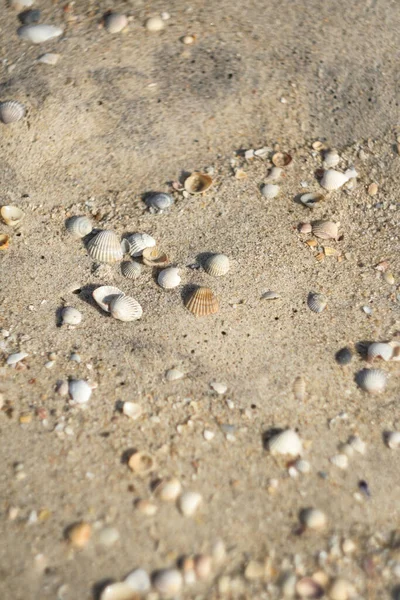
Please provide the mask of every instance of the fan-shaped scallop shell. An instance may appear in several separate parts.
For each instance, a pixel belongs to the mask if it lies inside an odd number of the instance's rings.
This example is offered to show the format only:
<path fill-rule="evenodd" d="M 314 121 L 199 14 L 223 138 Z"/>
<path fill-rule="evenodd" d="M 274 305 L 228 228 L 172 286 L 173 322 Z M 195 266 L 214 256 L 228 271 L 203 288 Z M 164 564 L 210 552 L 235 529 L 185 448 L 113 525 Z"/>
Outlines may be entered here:
<path fill-rule="evenodd" d="M 356 380 L 359 386 L 365 391 L 371 394 L 374 394 L 382 392 L 385 390 L 387 381 L 387 374 L 383 371 L 379 369 L 364 369 L 357 373 Z"/>
<path fill-rule="evenodd" d="M 85 216 L 73 216 L 68 219 L 66 223 L 66 227 L 67 231 L 76 237 L 82 238 L 92 232 L 93 226 L 89 218 Z"/>
<path fill-rule="evenodd" d="M 227 274 L 229 270 L 230 266 L 229 258 L 223 254 L 215 254 L 207 258 L 204 265 L 204 269 L 209 275 L 218 277 Z"/>
<path fill-rule="evenodd" d="M 3 221 L 8 225 L 12 227 L 17 225 L 21 221 L 24 216 L 23 211 L 19 208 L 15 206 L 6 206 L 1 207 L 0 213 Z"/>
<path fill-rule="evenodd" d="M 199 287 L 193 291 L 187 300 L 185 304 L 186 308 L 196 316 L 205 316 L 217 313 L 219 308 L 219 304 L 217 299 L 212 290 L 208 288 L 204 287 Z"/>
<path fill-rule="evenodd" d="M 206 192 L 211 186 L 213 182 L 212 178 L 207 174 L 202 173 L 198 172 L 194 172 L 186 179 L 184 183 L 184 187 L 187 192 L 191 194 L 197 194 Z"/>
<path fill-rule="evenodd" d="M 301 203 L 309 208 L 314 208 L 314 206 L 324 200 L 325 198 L 324 194 L 316 192 L 309 192 L 311 193 L 301 194 L 300 199 Z"/>
<path fill-rule="evenodd" d="M 279 455 L 298 456 L 302 454 L 303 450 L 302 442 L 298 434 L 293 430 L 287 429 L 273 435 L 268 441 L 268 449 L 273 456 Z"/>
<path fill-rule="evenodd" d="M 156 211 L 162 211 L 168 209 L 174 202 L 173 198 L 170 194 L 162 192 L 156 192 L 158 193 L 153 193 L 146 197 L 145 202 L 148 207 Z"/>
<path fill-rule="evenodd" d="M 321 239 L 338 239 L 338 227 L 339 227 L 338 223 L 333 222 L 329 221 L 316 221 L 312 223 L 312 233 L 317 237 Z"/>
<path fill-rule="evenodd" d="M 97 304 L 106 312 L 110 312 L 109 306 L 111 301 L 117 296 L 121 295 L 122 293 L 120 289 L 112 286 L 100 286 L 93 291 L 92 295 Z"/>
<path fill-rule="evenodd" d="M 388 343 L 378 342 L 374 342 L 368 346 L 368 359 L 371 363 L 374 359 L 379 358 L 385 361 L 390 361 L 392 357 L 393 353 L 393 347 Z"/>
<path fill-rule="evenodd" d="M 141 272 L 141 265 L 138 263 L 134 261 L 125 261 L 121 263 L 121 272 L 123 276 L 129 279 L 136 279 L 140 276 Z"/>
<path fill-rule="evenodd" d="M 165 289 L 172 289 L 178 286 L 181 282 L 181 278 L 179 275 L 179 269 L 174 267 L 170 267 L 161 271 L 158 276 L 157 280 L 159 285 Z"/>
<path fill-rule="evenodd" d="M 105 263 L 112 264 L 120 261 L 123 257 L 123 253 L 120 241 L 117 235 L 113 231 L 107 230 L 103 230 L 94 236 L 87 244 L 87 250 L 89 255 L 95 260 L 101 263 Z"/>
<path fill-rule="evenodd" d="M 329 191 L 333 191 L 338 189 L 344 185 L 349 179 L 348 175 L 332 169 L 327 169 L 324 173 L 321 180 L 321 186 L 325 189 Z"/>
<path fill-rule="evenodd" d="M 156 240 L 146 233 L 135 233 L 128 237 L 127 240 L 129 244 L 129 254 L 133 257 L 137 257 L 142 255 L 144 249 L 151 247 L 154 247 L 156 244 Z"/>
<path fill-rule="evenodd" d="M 144 249 L 142 255 L 143 262 L 148 266 L 155 267 L 161 267 L 165 266 L 169 263 L 169 259 L 166 253 L 156 246 Z"/>
<path fill-rule="evenodd" d="M 0 119 L 4 124 L 8 124 L 19 121 L 24 117 L 25 113 L 25 108 L 20 102 L 14 101 L 5 101 L 0 103 Z"/>
<path fill-rule="evenodd" d="M 320 313 L 326 308 L 327 304 L 327 297 L 322 294 L 314 292 L 310 292 L 307 299 L 307 303 L 310 310 L 316 313 Z"/>
<path fill-rule="evenodd" d="M 277 184 L 267 183 L 261 187 L 261 191 L 262 195 L 268 199 L 272 199 L 276 197 L 279 194 L 280 188 Z"/>
<path fill-rule="evenodd" d="M 143 313 L 142 308 L 138 302 L 134 298 L 121 294 L 112 298 L 109 306 L 111 314 L 113 317 L 121 321 L 127 322 L 134 321 L 140 319 Z"/>

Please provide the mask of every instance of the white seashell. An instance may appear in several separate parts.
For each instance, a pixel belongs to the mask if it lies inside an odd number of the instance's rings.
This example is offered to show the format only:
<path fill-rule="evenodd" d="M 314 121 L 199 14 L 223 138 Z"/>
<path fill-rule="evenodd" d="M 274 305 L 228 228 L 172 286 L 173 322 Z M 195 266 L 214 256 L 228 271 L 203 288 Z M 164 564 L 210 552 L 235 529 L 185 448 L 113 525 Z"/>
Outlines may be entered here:
<path fill-rule="evenodd" d="M 181 574 L 179 570 L 175 569 L 165 569 L 155 573 L 153 577 L 153 585 L 157 592 L 158 592 L 163 596 L 167 598 L 173 597 L 180 593 L 183 583 L 183 579 Z"/>
<path fill-rule="evenodd" d="M 202 497 L 199 493 L 191 491 L 183 492 L 178 501 L 178 506 L 182 514 L 187 517 L 193 516 L 198 509 L 202 501 Z"/>
<path fill-rule="evenodd" d="M 320 183 L 323 188 L 329 191 L 337 190 L 345 184 L 349 179 L 347 175 L 338 171 L 331 169 L 327 169 L 329 170 L 325 170 Z"/>
<path fill-rule="evenodd" d="M 150 590 L 151 586 L 151 581 L 149 576 L 147 572 L 142 568 L 138 568 L 128 574 L 124 581 L 133 591 L 142 594 L 146 593 Z"/>
<path fill-rule="evenodd" d="M 28 355 L 28 353 L 23 352 L 20 352 L 9 355 L 6 362 L 8 366 L 14 365 L 26 358 Z"/>
<path fill-rule="evenodd" d="M 165 377 L 167 381 L 172 382 L 170 381 L 175 381 L 183 378 L 184 377 L 184 373 L 177 369 L 171 369 L 166 372 L 166 376 Z"/>
<path fill-rule="evenodd" d="M 112 299 L 110 303 L 110 311 L 112 316 L 117 319 L 121 321 L 127 322 L 134 321 L 140 319 L 143 313 L 142 307 L 140 305 L 135 299 L 125 295 L 126 294 L 120 294 Z"/>
<path fill-rule="evenodd" d="M 303 459 L 298 459 L 295 463 L 295 465 L 294 465 L 298 472 L 302 474 L 306 474 L 310 472 L 311 470 L 311 466 L 309 462 Z"/>
<path fill-rule="evenodd" d="M 66 223 L 66 227 L 67 231 L 73 235 L 78 238 L 82 238 L 91 233 L 93 226 L 89 218 L 85 216 L 73 216 L 68 219 Z"/>
<path fill-rule="evenodd" d="M 342 453 L 343 454 L 338 454 L 331 457 L 330 462 L 335 466 L 343 470 L 347 469 L 349 464 L 348 457 L 346 454 Z"/>
<path fill-rule="evenodd" d="M 21 221 L 24 216 L 23 211 L 17 207 L 13 206 L 2 206 L 0 212 L 3 221 L 8 225 L 12 227 L 16 225 Z"/>
<path fill-rule="evenodd" d="M 10 6 L 14 8 L 18 11 L 22 11 L 25 9 L 29 8 L 33 5 L 34 1 L 35 0 L 10 0 Z"/>
<path fill-rule="evenodd" d="M 157 280 L 159 285 L 165 289 L 172 289 L 178 286 L 181 282 L 181 278 L 179 275 L 179 269 L 174 267 L 170 267 L 161 271 L 158 276 Z"/>
<path fill-rule="evenodd" d="M 18 35 L 21 39 L 37 44 L 53 39 L 63 34 L 63 29 L 59 27 L 51 25 L 41 24 L 32 24 L 20 27 L 17 32 Z"/>
<path fill-rule="evenodd" d="M 155 495 L 162 501 L 172 502 L 176 500 L 181 493 L 182 489 L 182 486 L 180 482 L 176 477 L 171 479 L 163 480 L 157 485 L 154 491 Z"/>
<path fill-rule="evenodd" d="M 136 257 L 141 256 L 145 248 L 153 247 L 156 245 L 156 241 L 149 235 L 145 233 L 135 233 L 128 237 L 127 240 L 129 244 L 129 253 L 132 257 Z"/>
<path fill-rule="evenodd" d="M 109 13 L 104 19 L 104 24 L 105 28 L 108 33 L 115 34 L 121 32 L 128 24 L 128 20 L 126 16 L 122 14 L 114 13 Z"/>
<path fill-rule="evenodd" d="M 122 293 L 120 289 L 112 286 L 102 286 L 97 288 L 93 291 L 92 295 L 97 304 L 106 312 L 110 312 L 109 306 L 111 301 L 117 296 L 121 295 Z"/>
<path fill-rule="evenodd" d="M 125 582 L 117 582 L 109 585 L 101 592 L 99 600 L 136 600 L 137 596 L 130 586 Z"/>
<path fill-rule="evenodd" d="M 209 275 L 218 277 L 227 274 L 229 270 L 230 266 L 229 258 L 223 254 L 215 254 L 206 259 L 204 266 L 204 269 Z"/>
<path fill-rule="evenodd" d="M 123 414 L 124 414 L 128 417 L 133 420 L 137 420 L 142 415 L 143 411 L 142 407 L 138 404 L 133 402 L 124 402 L 122 409 Z"/>
<path fill-rule="evenodd" d="M 385 439 L 387 446 L 391 449 L 398 449 L 400 446 L 400 432 L 395 431 L 397 432 L 390 432 L 385 435 Z"/>
<path fill-rule="evenodd" d="M 38 58 L 37 62 L 49 65 L 54 66 L 58 63 L 60 56 L 60 54 L 54 53 L 45 53 Z"/>
<path fill-rule="evenodd" d="M 161 17 L 157 16 L 156 16 L 148 19 L 147 19 L 145 23 L 145 27 L 148 31 L 152 32 L 156 32 L 161 31 L 164 27 L 165 26 L 164 22 Z"/>
<path fill-rule="evenodd" d="M 273 456 L 279 455 L 298 456 L 303 453 L 303 449 L 302 442 L 298 434 L 293 430 L 287 429 L 289 430 L 284 430 L 272 436 L 268 441 L 268 449 Z"/>
<path fill-rule="evenodd" d="M 0 120 L 5 124 L 9 124 L 17 122 L 23 118 L 25 114 L 25 108 L 20 102 L 14 101 L 5 101 L 0 103 Z"/>
<path fill-rule="evenodd" d="M 310 292 L 307 299 L 307 303 L 310 310 L 316 313 L 321 313 L 326 308 L 327 304 L 327 299 L 325 295 L 318 293 Z"/>
<path fill-rule="evenodd" d="M 278 299 L 281 297 L 280 294 L 274 291 L 267 291 L 262 294 L 261 299 L 269 300 Z"/>
<path fill-rule="evenodd" d="M 277 185 L 270 183 L 268 183 L 261 187 L 261 191 L 262 195 L 268 199 L 272 199 L 276 197 L 279 193 L 281 188 Z"/>
<path fill-rule="evenodd" d="M 147 206 L 155 211 L 163 211 L 169 208 L 173 204 L 174 200 L 170 194 L 162 192 L 156 192 L 158 193 L 153 193 L 146 197 L 145 202 Z"/>
<path fill-rule="evenodd" d="M 392 357 L 393 353 L 393 347 L 388 343 L 379 342 L 375 342 L 370 344 L 368 348 L 368 359 L 371 363 L 375 358 L 380 358 L 385 361 L 390 361 Z"/>
<path fill-rule="evenodd" d="M 213 380 L 210 384 L 210 387 L 216 392 L 221 395 L 225 394 L 228 388 L 228 387 L 225 383 L 214 381 Z"/>
<path fill-rule="evenodd" d="M 138 263 L 134 261 L 124 261 L 121 265 L 121 272 L 123 276 L 129 279 L 136 279 L 140 276 L 141 272 L 141 265 Z"/>
<path fill-rule="evenodd" d="M 113 264 L 123 259 L 123 253 L 118 236 L 113 231 L 107 230 L 103 230 L 90 239 L 87 245 L 87 250 L 92 259 L 101 263 Z"/>
<path fill-rule="evenodd" d="M 387 374 L 383 371 L 379 369 L 363 369 L 357 374 L 356 379 L 359 386 L 363 390 L 373 394 L 379 393 L 384 391 L 386 386 L 387 380 Z"/>
<path fill-rule="evenodd" d="M 69 306 L 63 308 L 61 314 L 62 324 L 67 325 L 78 325 L 82 320 L 82 315 L 79 310 Z"/>
<path fill-rule="evenodd" d="M 89 400 L 92 393 L 92 389 L 90 385 L 86 381 L 82 380 L 71 380 L 69 383 L 69 394 L 73 402 L 80 404 L 84 404 Z"/>
<path fill-rule="evenodd" d="M 273 166 L 275 167 L 272 167 L 268 175 L 265 180 L 267 182 L 265 183 L 269 183 L 279 180 L 284 170 L 280 167 Z"/>
<path fill-rule="evenodd" d="M 327 518 L 325 514 L 321 510 L 314 508 L 308 508 L 301 511 L 300 516 L 300 520 L 303 525 L 309 529 L 320 530 L 326 527 L 327 523 Z"/>
<path fill-rule="evenodd" d="M 141 476 L 145 476 L 151 472 L 155 469 L 155 462 L 152 456 L 145 452 L 136 452 L 131 455 L 128 461 L 128 465 L 131 470 L 136 474 Z"/>
<path fill-rule="evenodd" d="M 354 167 L 351 167 L 345 171 L 345 176 L 346 176 L 348 180 L 357 178 L 358 177 L 358 173 Z"/>
<path fill-rule="evenodd" d="M 363 455 L 366 453 L 366 444 L 359 436 L 355 435 L 351 436 L 350 436 L 348 440 L 348 444 L 357 452 Z"/>
<path fill-rule="evenodd" d="M 332 169 L 338 165 L 340 161 L 340 157 L 336 151 L 331 150 L 326 152 L 324 156 L 324 160 L 323 164 L 326 169 Z"/>

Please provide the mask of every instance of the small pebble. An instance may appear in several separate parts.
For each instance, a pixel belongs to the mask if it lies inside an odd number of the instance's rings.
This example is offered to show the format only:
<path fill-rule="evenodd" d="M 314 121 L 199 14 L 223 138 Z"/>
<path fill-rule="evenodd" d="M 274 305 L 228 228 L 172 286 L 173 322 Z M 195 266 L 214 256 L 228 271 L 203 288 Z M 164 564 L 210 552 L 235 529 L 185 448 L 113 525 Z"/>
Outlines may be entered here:
<path fill-rule="evenodd" d="M 98 540 L 100 544 L 106 547 L 110 547 L 114 545 L 119 539 L 120 535 L 117 529 L 113 527 L 106 527 L 101 530 L 98 536 Z"/>
<path fill-rule="evenodd" d="M 325 514 L 321 510 L 313 508 L 309 508 L 304 510 L 300 514 L 300 520 L 303 525 L 309 529 L 315 530 L 317 531 L 325 528 L 327 524 L 327 518 Z"/>
<path fill-rule="evenodd" d="M 352 360 L 353 356 L 351 351 L 348 347 L 344 347 L 336 353 L 335 358 L 338 364 L 343 365 L 341 366 L 349 364 Z"/>
<path fill-rule="evenodd" d="M 176 569 L 163 569 L 163 570 L 156 572 L 153 577 L 153 585 L 157 592 L 168 598 L 173 597 L 179 594 L 181 590 L 183 583 L 183 579 L 181 573 Z"/>
<path fill-rule="evenodd" d="M 158 509 L 158 506 L 149 500 L 141 499 L 135 503 L 136 510 L 137 509 L 143 514 L 147 516 L 153 516 L 157 513 Z"/>
<path fill-rule="evenodd" d="M 206 441 L 210 441 L 215 437 L 215 433 L 213 431 L 209 430 L 205 430 L 204 429 L 203 436 Z"/>
<path fill-rule="evenodd" d="M 351 583 L 346 580 L 338 578 L 332 584 L 329 590 L 329 600 L 349 600 L 356 596 L 356 591 L 354 587 Z"/>
<path fill-rule="evenodd" d="M 141 594 L 145 594 L 149 591 L 151 587 L 151 583 L 150 578 L 147 572 L 143 568 L 138 568 L 133 571 L 126 577 L 124 581 L 133 591 Z"/>
<path fill-rule="evenodd" d="M 156 487 L 154 491 L 156 496 L 163 501 L 175 501 L 181 493 L 182 489 L 182 486 L 180 482 L 177 478 L 173 478 L 161 481 Z"/>
<path fill-rule="evenodd" d="M 182 39 L 182 43 L 186 45 L 190 45 L 194 44 L 195 40 L 195 37 L 191 35 L 185 35 Z"/>
<path fill-rule="evenodd" d="M 146 20 L 145 25 L 145 27 L 148 31 L 153 32 L 158 32 L 165 28 L 165 24 L 161 17 L 157 16 L 156 17 L 152 17 Z"/>
<path fill-rule="evenodd" d="M 394 432 L 390 432 L 385 435 L 385 438 L 386 444 L 390 449 L 394 450 L 400 448 L 400 432 L 396 431 Z"/>
<path fill-rule="evenodd" d="M 375 183 L 371 183 L 368 188 L 368 195 L 371 196 L 375 196 L 378 192 L 378 185 Z"/>
<path fill-rule="evenodd" d="M 362 307 L 362 311 L 363 310 L 365 314 L 370 315 L 371 315 L 373 311 L 372 308 L 367 305 L 365 305 Z"/>
<path fill-rule="evenodd" d="M 81 362 L 81 358 L 79 354 L 75 353 L 71 353 L 70 358 L 69 356 L 70 361 L 76 362 L 76 363 L 80 364 Z"/>
<path fill-rule="evenodd" d="M 179 498 L 178 503 L 179 508 L 182 514 L 187 517 L 193 516 L 198 509 L 202 501 L 202 497 L 198 492 L 188 491 L 183 493 Z"/>
<path fill-rule="evenodd" d="M 205 580 L 209 578 L 211 574 L 212 566 L 212 559 L 210 556 L 203 554 L 196 556 L 194 560 L 194 570 L 196 575 L 199 580 Z"/>
<path fill-rule="evenodd" d="M 383 278 L 386 283 L 390 285 L 394 285 L 395 283 L 395 279 L 393 274 L 389 271 L 388 271 L 383 274 Z"/>
<path fill-rule="evenodd" d="M 126 16 L 122 14 L 112 13 L 107 15 L 104 19 L 104 26 L 108 33 L 115 34 L 121 32 L 128 24 L 128 20 Z"/>
<path fill-rule="evenodd" d="M 75 524 L 68 528 L 67 533 L 67 538 L 71 545 L 76 548 L 81 549 L 85 547 L 88 543 L 91 536 L 92 530 L 91 525 L 85 522 L 81 522 Z"/>

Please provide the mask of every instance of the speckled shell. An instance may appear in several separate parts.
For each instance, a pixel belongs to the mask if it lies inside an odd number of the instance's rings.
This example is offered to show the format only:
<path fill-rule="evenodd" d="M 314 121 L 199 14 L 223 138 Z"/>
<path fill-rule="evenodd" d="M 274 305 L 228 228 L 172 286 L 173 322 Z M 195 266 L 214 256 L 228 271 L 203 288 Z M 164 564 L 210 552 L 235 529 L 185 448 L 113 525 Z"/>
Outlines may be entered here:
<path fill-rule="evenodd" d="M 82 238 L 92 232 L 93 226 L 89 218 L 85 216 L 73 216 L 68 219 L 66 223 L 66 227 L 67 231 L 73 235 L 78 238 Z"/>
<path fill-rule="evenodd" d="M 204 266 L 204 269 L 209 275 L 218 277 L 227 274 L 229 270 L 230 266 L 229 258 L 223 254 L 215 254 L 206 259 Z"/>
<path fill-rule="evenodd" d="M 87 250 L 92 259 L 102 263 L 112 264 L 120 261 L 123 257 L 123 253 L 120 241 L 116 234 L 112 231 L 108 230 L 104 230 L 93 237 L 87 244 Z"/>
<path fill-rule="evenodd" d="M 26 25 L 19 28 L 17 32 L 18 36 L 22 39 L 33 43 L 38 44 L 57 37 L 63 33 L 63 29 L 59 27 L 51 25 L 41 24 L 34 24 L 30 25 Z"/>
<path fill-rule="evenodd" d="M 104 21 L 104 26 L 107 32 L 113 34 L 119 33 L 121 31 L 128 25 L 128 20 L 126 16 L 122 14 L 116 13 L 112 13 L 105 16 Z"/>
<path fill-rule="evenodd" d="M 20 102 L 14 101 L 5 101 L 0 103 L 0 120 L 5 124 L 10 124 L 16 122 L 20 120 L 24 117 L 25 113 L 25 108 Z"/>
<path fill-rule="evenodd" d="M 368 348 L 368 359 L 371 363 L 374 360 L 379 358 L 385 361 L 390 361 L 392 357 L 393 353 L 393 347 L 388 343 L 379 342 L 375 342 L 370 344 Z"/>
<path fill-rule="evenodd" d="M 174 200 L 170 194 L 162 192 L 158 192 L 150 195 L 146 198 L 145 202 L 148 207 L 156 211 L 162 211 L 167 209 L 173 204 Z"/>
<path fill-rule="evenodd" d="M 317 237 L 321 239 L 338 239 L 338 224 L 334 222 L 328 221 L 316 221 L 312 223 L 312 233 Z"/>
<path fill-rule="evenodd" d="M 110 311 L 112 316 L 117 319 L 121 321 L 127 322 L 134 321 L 140 319 L 143 313 L 142 308 L 138 302 L 132 297 L 121 294 L 111 299 L 110 306 Z"/>
<path fill-rule="evenodd" d="M 288 429 L 280 432 L 272 436 L 268 441 L 268 449 L 273 456 L 280 455 L 284 455 L 296 457 L 302 454 L 303 450 L 302 442 L 298 434 L 294 430 Z"/>
<path fill-rule="evenodd" d="M 192 292 L 185 304 L 186 308 L 193 314 L 197 317 L 198 316 L 205 316 L 217 313 L 219 309 L 219 304 L 217 299 L 211 289 L 204 287 L 199 287 Z"/>
<path fill-rule="evenodd" d="M 179 275 L 179 269 L 174 267 L 170 267 L 161 271 L 158 276 L 157 280 L 159 285 L 165 289 L 172 289 L 178 286 L 181 282 L 181 278 Z"/>
<path fill-rule="evenodd" d="M 203 173 L 198 172 L 194 172 L 186 179 L 184 183 L 184 187 L 187 192 L 191 194 L 197 194 L 206 192 L 211 186 L 213 182 L 212 178 L 208 175 Z"/>
<path fill-rule="evenodd" d="M 311 311 L 316 312 L 314 313 L 319 313 L 323 312 L 327 305 L 327 297 L 321 293 L 310 292 L 307 299 L 307 304 Z"/>
<path fill-rule="evenodd" d="M 357 373 L 356 380 L 359 386 L 365 391 L 371 394 L 375 394 L 383 392 L 385 390 L 387 381 L 387 374 L 383 371 L 379 369 L 364 369 Z"/>
<path fill-rule="evenodd" d="M 69 383 L 69 393 L 72 401 L 78 404 L 83 404 L 89 401 L 92 391 L 90 385 L 86 381 L 82 380 L 71 380 Z"/>
<path fill-rule="evenodd" d="M 3 221 L 8 225 L 12 227 L 16 225 L 21 221 L 24 216 L 24 214 L 22 210 L 15 206 L 6 206 L 1 207 L 0 213 Z"/>
<path fill-rule="evenodd" d="M 129 244 L 129 254 L 133 257 L 137 257 L 142 255 L 144 249 L 151 247 L 154 247 L 156 244 L 156 240 L 146 233 L 135 233 L 128 237 L 127 240 Z"/>
<path fill-rule="evenodd" d="M 280 192 L 280 188 L 277 184 L 267 183 L 261 187 L 261 192 L 264 197 L 268 199 L 272 199 L 276 197 L 279 193 Z"/>
<path fill-rule="evenodd" d="M 153 267 L 163 267 L 169 264 L 169 259 L 166 253 L 156 246 L 154 247 L 144 249 L 142 255 L 143 263 L 148 266 Z"/>
<path fill-rule="evenodd" d="M 331 169 L 327 169 L 324 173 L 320 183 L 323 188 L 329 191 L 333 191 L 338 189 L 344 185 L 349 179 L 347 175 L 338 171 Z"/>
<path fill-rule="evenodd" d="M 140 276 L 141 272 L 142 269 L 140 264 L 134 261 L 124 261 L 121 265 L 121 272 L 123 276 L 129 279 L 136 279 Z"/>
<path fill-rule="evenodd" d="M 100 286 L 93 291 L 92 295 L 97 304 L 106 312 L 110 312 L 109 306 L 111 301 L 117 296 L 121 295 L 122 293 L 120 289 L 112 286 Z"/>

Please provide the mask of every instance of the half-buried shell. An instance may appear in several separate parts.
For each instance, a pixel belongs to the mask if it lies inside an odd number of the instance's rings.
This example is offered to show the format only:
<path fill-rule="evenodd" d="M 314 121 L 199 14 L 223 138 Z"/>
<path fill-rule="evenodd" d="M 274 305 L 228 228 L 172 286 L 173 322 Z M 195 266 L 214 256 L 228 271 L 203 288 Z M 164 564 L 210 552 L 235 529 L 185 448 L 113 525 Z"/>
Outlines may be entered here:
<path fill-rule="evenodd" d="M 155 267 L 163 267 L 169 264 L 169 259 L 166 253 L 156 246 L 148 248 L 144 248 L 142 255 L 143 263 L 148 266 Z"/>
<path fill-rule="evenodd" d="M 217 313 L 219 309 L 219 302 L 211 289 L 204 287 L 197 287 L 190 295 L 185 304 L 186 308 L 197 317 L 204 316 Z"/>
<path fill-rule="evenodd" d="M 326 308 L 327 304 L 327 297 L 323 294 L 318 293 L 314 292 L 310 292 L 307 299 L 307 303 L 310 310 L 316 313 L 321 313 Z"/>
<path fill-rule="evenodd" d="M 113 297 L 111 301 L 109 306 L 111 314 L 113 317 L 121 321 L 127 322 L 134 321 L 140 319 L 143 313 L 141 305 L 133 298 L 124 294 L 120 294 L 120 295 Z"/>
<path fill-rule="evenodd" d="M 129 245 L 129 254 L 133 257 L 138 257 L 142 255 L 144 249 L 156 246 L 156 240 L 146 233 L 135 233 L 126 238 Z"/>
<path fill-rule="evenodd" d="M 102 286 L 95 289 L 92 293 L 92 295 L 97 304 L 106 312 L 110 312 L 110 308 L 109 306 L 112 300 L 117 296 L 121 295 L 122 293 L 120 289 L 112 286 Z"/>
<path fill-rule="evenodd" d="M 300 201 L 301 203 L 309 208 L 313 208 L 319 203 L 325 199 L 325 198 L 324 194 L 316 192 L 309 192 L 311 193 L 302 194 L 300 197 Z"/>
<path fill-rule="evenodd" d="M 101 263 L 113 264 L 123 259 L 123 253 L 120 241 L 117 235 L 113 231 L 107 230 L 103 230 L 93 237 L 87 244 L 87 250 L 91 258 Z"/>
<path fill-rule="evenodd" d="M 206 259 L 204 266 L 204 269 L 209 275 L 218 277 L 227 274 L 229 270 L 230 266 L 229 259 L 226 255 L 222 254 L 215 254 Z"/>
<path fill-rule="evenodd" d="M 85 216 L 73 216 L 68 219 L 66 223 L 66 227 L 67 231 L 73 235 L 78 238 L 82 238 L 91 233 L 93 226 L 89 218 Z"/>
<path fill-rule="evenodd" d="M 154 211 L 158 211 L 160 212 L 165 210 L 169 208 L 173 204 L 174 200 L 170 194 L 162 192 L 153 193 L 146 197 L 145 202 L 148 207 Z"/>
<path fill-rule="evenodd" d="M 20 102 L 14 101 L 5 101 L 0 103 L 0 120 L 5 124 L 10 124 L 16 122 L 20 120 L 24 117 L 25 113 L 25 108 Z"/>
<path fill-rule="evenodd" d="M 261 192 L 264 197 L 268 199 L 272 199 L 276 197 L 279 194 L 280 188 L 277 184 L 267 183 L 261 187 Z"/>
<path fill-rule="evenodd" d="M 210 188 L 213 183 L 212 178 L 207 174 L 202 173 L 198 172 L 194 172 L 186 179 L 184 183 L 184 187 L 187 192 L 191 194 L 198 194 L 206 192 Z"/>
<path fill-rule="evenodd" d="M 390 361 L 392 357 L 393 353 L 393 347 L 388 343 L 378 342 L 374 342 L 368 346 L 368 361 L 372 362 L 375 359 L 379 358 L 385 361 Z"/>

